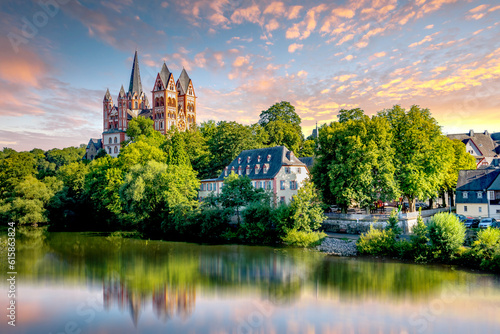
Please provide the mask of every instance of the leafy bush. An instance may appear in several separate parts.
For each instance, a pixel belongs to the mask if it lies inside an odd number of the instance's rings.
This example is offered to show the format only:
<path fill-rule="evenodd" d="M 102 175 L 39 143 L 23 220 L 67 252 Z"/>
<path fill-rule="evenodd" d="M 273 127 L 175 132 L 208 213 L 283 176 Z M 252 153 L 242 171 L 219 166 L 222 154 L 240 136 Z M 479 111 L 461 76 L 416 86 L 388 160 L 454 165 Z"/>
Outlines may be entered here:
<path fill-rule="evenodd" d="M 270 205 L 258 202 L 255 202 L 248 205 L 244 211 L 242 212 L 243 222 L 240 229 L 241 235 L 246 242 L 251 243 L 261 243 L 270 244 L 275 243 L 279 240 L 277 227 L 278 223 L 276 212 Z"/>
<path fill-rule="evenodd" d="M 320 244 L 322 240 L 326 237 L 326 234 L 322 232 L 311 232 L 299 231 L 296 229 L 291 229 L 282 239 L 284 243 L 290 246 L 303 247 L 313 247 Z"/>
<path fill-rule="evenodd" d="M 399 226 L 398 210 L 392 210 L 390 214 L 390 215 L 386 229 L 394 235 L 394 238 L 399 238 L 402 232 L 402 230 Z"/>
<path fill-rule="evenodd" d="M 464 226 L 455 215 L 448 213 L 438 213 L 431 218 L 428 228 L 431 245 L 430 249 L 433 258 L 445 262 L 454 259 L 457 252 L 463 244 L 465 239 L 465 228 Z"/>
<path fill-rule="evenodd" d="M 486 230 L 481 230 L 477 235 L 477 240 L 473 244 L 471 249 L 474 255 L 478 260 L 480 268 L 486 270 L 496 271 L 498 272 L 500 268 L 500 230 L 488 227 Z"/>
<path fill-rule="evenodd" d="M 394 254 L 394 249 L 395 241 L 393 233 L 390 231 L 377 229 L 371 226 L 369 231 L 361 235 L 356 244 L 359 253 L 363 255 L 375 255 L 388 256 Z"/>
<path fill-rule="evenodd" d="M 406 240 L 399 240 L 401 241 L 397 241 L 394 245 L 394 255 L 401 259 L 412 260 L 414 255 L 413 252 L 413 247 L 412 243 Z"/>
<path fill-rule="evenodd" d="M 420 213 L 417 219 L 417 225 L 413 229 L 413 233 L 410 238 L 411 238 L 412 252 L 412 258 L 415 262 L 420 263 L 427 262 L 429 255 L 429 238 L 427 237 L 428 231 L 427 227 L 424 222 Z"/>

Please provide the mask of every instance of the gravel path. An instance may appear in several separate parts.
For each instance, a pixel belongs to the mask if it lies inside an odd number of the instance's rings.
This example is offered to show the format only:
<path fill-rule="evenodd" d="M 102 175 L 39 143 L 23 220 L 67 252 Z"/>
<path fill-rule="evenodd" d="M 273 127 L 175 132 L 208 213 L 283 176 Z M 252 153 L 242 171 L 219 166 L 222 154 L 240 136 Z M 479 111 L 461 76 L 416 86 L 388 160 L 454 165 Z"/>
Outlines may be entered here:
<path fill-rule="evenodd" d="M 331 255 L 342 256 L 357 256 L 357 251 L 354 239 L 352 240 L 346 241 L 334 238 L 325 238 L 321 245 L 317 246 L 317 249 L 321 251 Z"/>

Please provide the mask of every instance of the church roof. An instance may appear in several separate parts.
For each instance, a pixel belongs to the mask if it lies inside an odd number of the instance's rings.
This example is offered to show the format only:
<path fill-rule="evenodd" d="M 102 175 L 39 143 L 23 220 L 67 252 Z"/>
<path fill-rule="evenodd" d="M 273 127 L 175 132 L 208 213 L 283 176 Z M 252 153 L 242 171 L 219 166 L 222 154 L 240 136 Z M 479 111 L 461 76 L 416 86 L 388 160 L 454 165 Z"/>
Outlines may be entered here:
<path fill-rule="evenodd" d="M 242 171 L 242 175 L 246 175 L 251 179 L 273 179 L 283 166 L 299 166 L 307 168 L 306 164 L 302 162 L 289 150 L 283 146 L 274 146 L 276 147 L 248 150 L 243 151 L 227 166 L 228 170 L 228 175 L 233 169 L 236 174 L 241 166 Z M 216 180 L 220 181 L 224 180 L 225 176 L 224 170 Z M 256 166 L 257 164 L 259 167 L 259 172 L 255 174 Z M 263 171 L 265 164 L 267 167 L 267 173 L 264 173 Z M 249 173 L 247 173 L 247 167 L 249 167 Z"/>
<path fill-rule="evenodd" d="M 142 85 L 140 75 L 139 65 L 138 60 L 137 51 L 135 51 L 134 60 L 131 75 L 130 81 L 129 90 L 128 92 L 133 94 L 136 91 L 139 96 L 142 92 Z"/>
<path fill-rule="evenodd" d="M 125 97 L 125 93 L 123 85 L 122 84 L 119 94 L 120 97 Z"/>
<path fill-rule="evenodd" d="M 187 91 L 189 84 L 189 83 L 191 80 L 188 75 L 184 67 L 178 80 L 178 81 L 180 84 L 180 95 L 185 95 Z"/>
<path fill-rule="evenodd" d="M 161 70 L 159 73 L 160 77 L 165 88 L 166 88 L 170 77 L 171 73 L 165 63 L 163 63 Z"/>
<path fill-rule="evenodd" d="M 109 90 L 109 88 L 108 88 L 105 94 L 104 101 L 107 101 L 112 100 Z"/>
<path fill-rule="evenodd" d="M 100 139 L 95 138 L 91 138 L 89 141 L 88 146 L 87 144 L 87 149 L 90 148 L 91 145 L 93 145 L 97 151 L 102 147 L 102 140 Z"/>

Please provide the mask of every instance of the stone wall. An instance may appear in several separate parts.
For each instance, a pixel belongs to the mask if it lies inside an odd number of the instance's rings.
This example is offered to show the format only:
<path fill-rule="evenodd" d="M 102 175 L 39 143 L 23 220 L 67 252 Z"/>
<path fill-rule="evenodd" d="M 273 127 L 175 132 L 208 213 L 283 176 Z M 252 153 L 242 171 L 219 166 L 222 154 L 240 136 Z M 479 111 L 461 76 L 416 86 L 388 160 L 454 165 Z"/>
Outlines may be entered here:
<path fill-rule="evenodd" d="M 322 227 L 325 232 L 341 233 L 356 234 L 360 234 L 368 231 L 371 225 L 382 228 L 386 226 L 389 218 L 389 214 L 347 214 L 327 213 L 327 219 L 323 222 Z M 399 218 L 399 225 L 403 230 L 403 234 L 410 234 L 417 222 L 418 212 L 404 214 L 400 213 Z M 435 214 L 439 212 L 446 212 L 450 211 L 450 208 L 439 208 L 441 209 L 426 210 L 422 211 L 422 217 L 425 223 Z"/>

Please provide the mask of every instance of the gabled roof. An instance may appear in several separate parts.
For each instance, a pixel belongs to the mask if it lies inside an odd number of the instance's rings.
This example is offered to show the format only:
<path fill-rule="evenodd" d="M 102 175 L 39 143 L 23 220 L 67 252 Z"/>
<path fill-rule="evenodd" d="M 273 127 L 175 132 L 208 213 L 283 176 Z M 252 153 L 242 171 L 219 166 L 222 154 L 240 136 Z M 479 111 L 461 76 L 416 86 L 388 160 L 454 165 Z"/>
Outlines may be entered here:
<path fill-rule="evenodd" d="M 483 133 L 475 133 L 471 130 L 469 133 L 461 134 L 452 134 L 448 135 L 448 138 L 453 139 L 457 139 L 461 141 L 465 144 L 472 140 L 473 144 L 478 148 L 482 155 L 480 156 L 491 157 L 496 157 L 499 153 L 499 146 L 492 138 L 490 134 L 486 131 Z"/>
<path fill-rule="evenodd" d="M 161 71 L 159 73 L 160 78 L 165 88 L 167 88 L 168 83 L 171 73 L 165 63 L 163 63 Z"/>
<path fill-rule="evenodd" d="M 143 92 L 141 80 L 138 60 L 137 51 L 135 51 L 134 60 L 131 75 L 129 87 L 129 91 L 128 92 L 132 94 L 136 92 L 139 95 Z"/>
<path fill-rule="evenodd" d="M 102 139 L 92 138 L 89 141 L 88 145 L 87 146 L 87 150 L 92 144 L 95 148 L 97 152 L 101 147 L 102 149 Z"/>
<path fill-rule="evenodd" d="M 183 67 L 183 69 L 180 76 L 178 80 L 179 84 L 180 91 L 180 95 L 185 95 L 188 89 L 189 84 L 191 80 L 188 75 L 185 69 Z"/>
<path fill-rule="evenodd" d="M 500 169 L 491 168 L 491 169 L 465 170 L 459 171 L 458 179 L 457 184 L 457 191 L 482 191 L 489 188 L 490 186 L 500 173 Z"/>
<path fill-rule="evenodd" d="M 307 168 L 308 167 L 295 156 L 292 151 L 283 146 L 276 146 L 274 147 L 242 151 L 227 167 L 228 169 L 228 175 L 233 169 L 236 174 L 241 166 L 242 171 L 242 175 L 246 175 L 252 179 L 270 179 L 275 177 L 280 170 L 282 166 L 292 165 L 295 166 L 299 166 Z M 224 180 L 225 176 L 224 170 L 216 180 L 220 181 Z M 263 173 L 264 165 L 268 165 L 267 173 Z M 256 165 L 260 166 L 258 174 L 255 173 Z M 270 157 L 270 161 L 266 160 L 269 155 Z M 249 173 L 247 173 L 247 167 L 249 167 Z M 260 162 L 258 159 L 259 155 L 261 158 Z M 251 160 L 248 162 L 248 157 Z M 239 163 L 239 158 L 242 161 Z"/>

